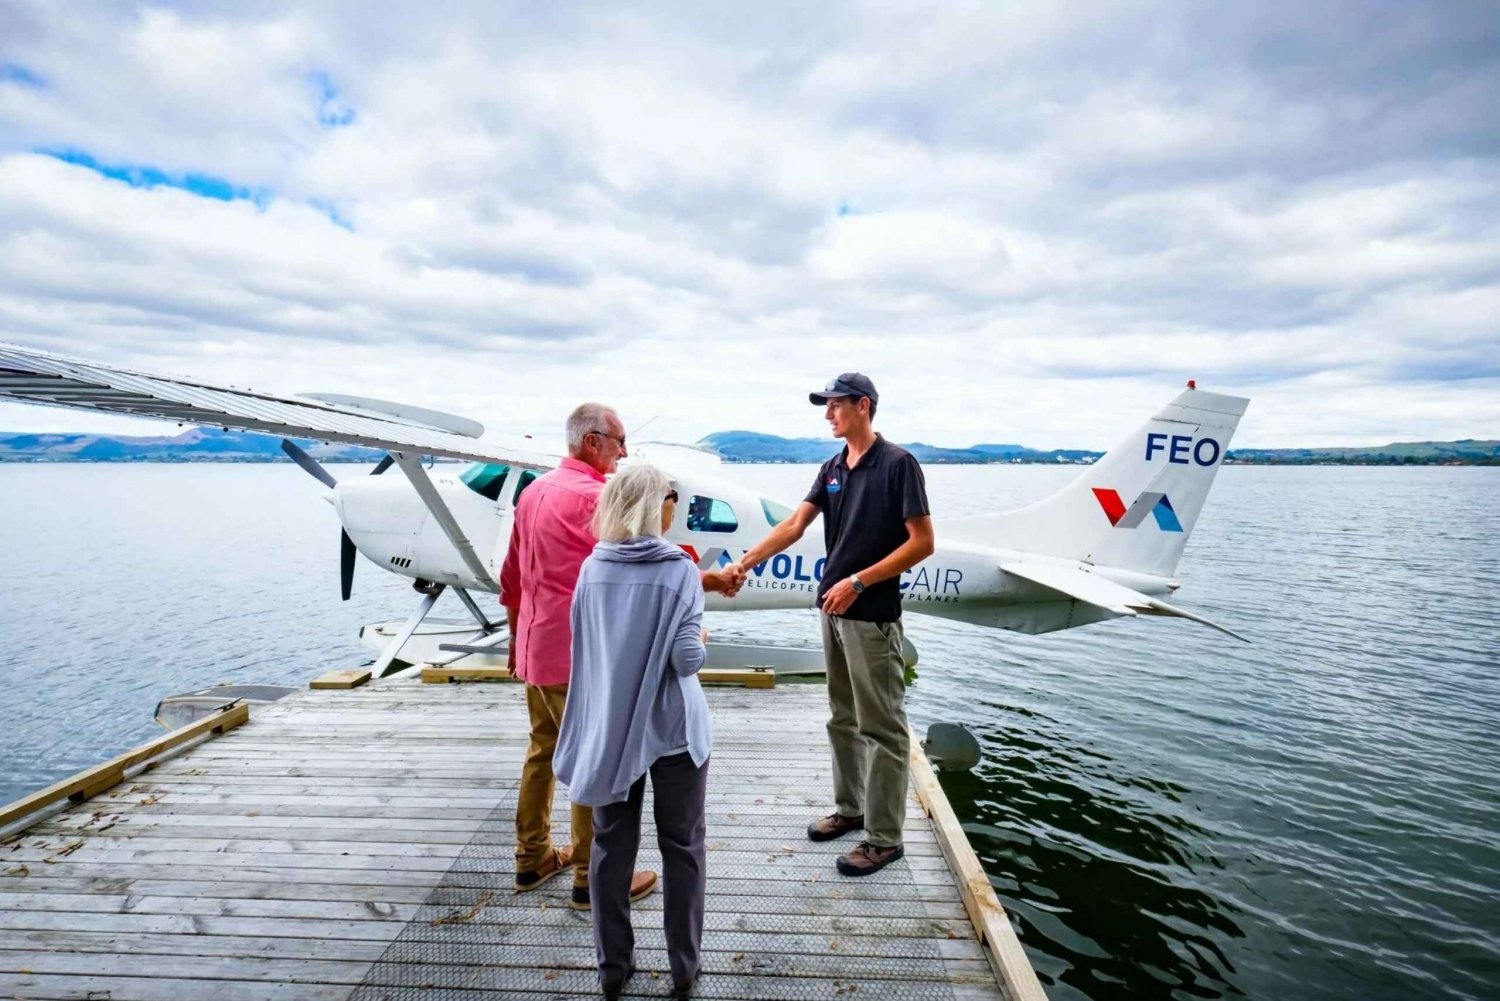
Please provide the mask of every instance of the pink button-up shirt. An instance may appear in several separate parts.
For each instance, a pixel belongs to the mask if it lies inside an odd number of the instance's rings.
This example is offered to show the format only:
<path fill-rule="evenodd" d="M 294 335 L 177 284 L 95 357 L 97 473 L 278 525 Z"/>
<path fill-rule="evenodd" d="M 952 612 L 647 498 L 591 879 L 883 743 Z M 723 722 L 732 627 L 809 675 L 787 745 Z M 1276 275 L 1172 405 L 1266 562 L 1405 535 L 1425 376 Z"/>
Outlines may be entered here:
<path fill-rule="evenodd" d="M 565 458 L 558 467 L 532 482 L 516 504 L 512 533 L 500 577 L 500 604 L 518 610 L 515 644 L 517 677 L 532 685 L 543 686 L 569 683 L 571 671 L 570 607 L 581 566 L 596 544 L 591 522 L 606 479 L 595 468 L 573 458 Z"/>

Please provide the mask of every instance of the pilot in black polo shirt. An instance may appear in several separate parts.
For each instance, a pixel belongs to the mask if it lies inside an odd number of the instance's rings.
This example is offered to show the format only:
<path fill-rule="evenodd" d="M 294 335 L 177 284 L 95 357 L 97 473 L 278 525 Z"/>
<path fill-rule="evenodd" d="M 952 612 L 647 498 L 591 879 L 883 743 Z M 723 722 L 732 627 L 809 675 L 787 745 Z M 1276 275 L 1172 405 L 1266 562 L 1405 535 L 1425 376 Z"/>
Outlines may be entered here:
<path fill-rule="evenodd" d="M 874 443 L 852 470 L 847 463 L 847 447 L 824 463 L 806 499 L 823 513 L 826 561 L 818 592 L 819 605 L 830 586 L 884 559 L 908 540 L 907 518 L 930 515 L 923 472 L 914 456 L 876 433 Z M 869 622 L 896 623 L 901 617 L 900 575 L 864 587 L 842 618 Z"/>
<path fill-rule="evenodd" d="M 900 576 L 933 553 L 934 543 L 923 474 L 913 455 L 876 435 L 871 426 L 880 399 L 872 381 L 861 373 L 843 373 L 809 396 L 810 403 L 823 408 L 833 435 L 845 440 L 846 449 L 823 465 L 811 490 L 794 511 L 742 557 L 741 566 L 754 566 L 798 542 L 815 519 L 823 516 L 826 553 L 818 593 L 830 712 L 827 728 L 832 759 L 834 812 L 809 824 L 807 837 L 820 843 L 863 830 L 866 839 L 835 862 L 840 874 L 866 876 L 904 857 L 903 834 L 908 779 L 909 731 L 904 709 Z"/>

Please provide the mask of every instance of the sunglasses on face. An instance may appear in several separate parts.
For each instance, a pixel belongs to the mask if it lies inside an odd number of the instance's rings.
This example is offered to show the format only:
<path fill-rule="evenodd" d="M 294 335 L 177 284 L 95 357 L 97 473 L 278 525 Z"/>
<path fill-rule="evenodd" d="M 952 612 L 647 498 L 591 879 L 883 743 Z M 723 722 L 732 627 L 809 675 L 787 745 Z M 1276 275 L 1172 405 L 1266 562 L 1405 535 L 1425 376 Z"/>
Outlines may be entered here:
<path fill-rule="evenodd" d="M 677 503 L 679 496 L 676 490 L 671 490 L 664 496 L 664 503 L 668 502 Z"/>

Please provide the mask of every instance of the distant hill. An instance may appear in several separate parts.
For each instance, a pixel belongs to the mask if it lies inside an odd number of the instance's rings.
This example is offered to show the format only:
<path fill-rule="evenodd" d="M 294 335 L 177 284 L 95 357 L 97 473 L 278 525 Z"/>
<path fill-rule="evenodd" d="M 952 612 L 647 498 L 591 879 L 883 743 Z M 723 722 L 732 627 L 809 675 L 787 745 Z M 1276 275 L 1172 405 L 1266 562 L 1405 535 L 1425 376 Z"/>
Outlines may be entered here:
<path fill-rule="evenodd" d="M 699 445 L 717 452 L 726 462 L 799 463 L 821 463 L 841 449 L 844 443 L 834 438 L 787 438 L 747 431 L 728 431 L 711 434 L 700 441 Z M 903 444 L 920 462 L 935 464 L 973 464 L 1007 462 L 1043 463 L 1090 463 L 1103 454 L 1095 451 L 1059 449 L 1041 451 L 1014 444 L 982 444 L 961 448 L 949 448 L 918 443 Z"/>
<path fill-rule="evenodd" d="M 1235 464 L 1282 464 L 1431 465 L 1442 464 L 1487 465 L 1500 464 L 1500 441 L 1467 439 L 1458 441 L 1393 443 L 1385 446 L 1284 449 L 1230 449 L 1224 461 Z M 699 444 L 719 453 L 725 462 L 820 463 L 842 448 L 842 442 L 831 438 L 787 438 L 746 431 L 728 431 L 707 435 Z M 1100 458 L 1102 452 L 1072 449 L 1037 450 L 1016 444 L 979 444 L 961 448 L 947 448 L 918 443 L 903 445 L 924 463 L 1059 463 L 1088 464 Z"/>
<path fill-rule="evenodd" d="M 1465 439 L 1445 442 L 1410 442 L 1364 447 L 1328 447 L 1293 449 L 1230 449 L 1225 461 L 1252 464 L 1345 464 L 1368 465 L 1431 465 L 1435 464 L 1500 465 L 1500 441 Z"/>
<path fill-rule="evenodd" d="M 90 434 L 34 434 L 0 433 L 0 461 L 47 462 L 254 462 L 289 461 L 281 450 L 279 436 L 206 428 L 193 428 L 173 436 L 114 436 Z M 384 453 L 375 449 L 293 439 L 321 462 L 376 462 Z"/>
<path fill-rule="evenodd" d="M 285 462 L 279 436 L 208 428 L 193 428 L 172 436 L 117 436 L 90 434 L 42 434 L 0 433 L 0 462 Z M 1393 443 L 1384 446 L 1283 449 L 1231 449 L 1224 460 L 1231 464 L 1472 465 L 1500 465 L 1500 441 L 1467 439 L 1458 441 Z M 718 453 L 728 463 L 821 463 L 843 446 L 834 438 L 787 438 L 747 431 L 726 431 L 709 435 L 698 444 Z M 925 464 L 1043 463 L 1088 464 L 1098 459 L 1102 452 L 1074 449 L 1039 450 L 1016 444 L 978 444 L 958 449 L 917 443 L 903 445 Z M 377 462 L 383 453 L 376 449 L 295 439 L 311 455 L 325 462 Z"/>

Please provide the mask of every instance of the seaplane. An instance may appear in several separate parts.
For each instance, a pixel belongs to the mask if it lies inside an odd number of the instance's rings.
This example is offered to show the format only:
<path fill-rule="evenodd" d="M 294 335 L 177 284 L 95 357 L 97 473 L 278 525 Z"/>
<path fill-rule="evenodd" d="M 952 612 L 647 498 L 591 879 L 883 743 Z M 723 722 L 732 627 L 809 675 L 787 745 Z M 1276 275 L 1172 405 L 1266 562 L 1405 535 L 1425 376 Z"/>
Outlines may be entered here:
<path fill-rule="evenodd" d="M 320 393 L 281 395 L 149 374 L 0 342 L 0 400 L 280 435 L 285 454 L 320 482 L 340 522 L 341 595 L 348 601 L 358 556 L 411 582 L 419 601 L 404 623 L 365 627 L 364 639 L 381 648 L 370 672 L 378 678 L 415 671 L 414 660 L 451 663 L 464 657 L 502 657 L 508 638 L 498 606 L 489 614 L 474 595 L 496 594 L 516 501 L 530 484 L 561 461 L 523 437 L 509 440 L 487 434 L 479 422 L 435 410 L 363 397 Z M 1177 566 L 1249 400 L 1200 390 L 1192 383 L 1059 492 L 1019 510 L 935 522 L 935 554 L 903 575 L 900 584 L 905 609 L 986 627 L 1038 634 L 1139 615 L 1183 618 L 1243 640 L 1243 636 L 1165 600 L 1178 589 Z M 790 507 L 714 475 L 717 459 L 694 446 L 632 445 L 632 461 L 651 461 L 666 470 L 683 501 L 668 535 L 705 569 L 730 564 L 790 512 Z M 708 595 L 708 610 L 755 610 L 812 607 L 824 567 L 821 533 L 812 530 L 798 545 L 752 569 L 738 596 Z M 309 439 L 358 445 L 385 452 L 368 475 L 336 477 L 296 442 Z M 442 594 L 451 591 L 472 621 L 435 630 L 439 660 L 404 653 Z M 468 465 L 428 464 L 424 459 L 462 460 Z M 806 653 L 799 663 L 822 662 L 811 650 Z"/>

